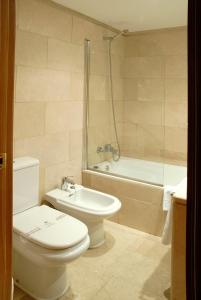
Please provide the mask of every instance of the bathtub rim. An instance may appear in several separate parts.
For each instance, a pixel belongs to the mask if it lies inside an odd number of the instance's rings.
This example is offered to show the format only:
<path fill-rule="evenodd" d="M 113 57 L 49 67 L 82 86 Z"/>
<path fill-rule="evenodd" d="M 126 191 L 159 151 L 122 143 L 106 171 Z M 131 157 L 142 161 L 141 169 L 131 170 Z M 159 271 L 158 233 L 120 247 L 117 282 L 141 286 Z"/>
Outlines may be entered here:
<path fill-rule="evenodd" d="M 82 172 L 85 172 L 90 174 L 94 174 L 101 176 L 112 177 L 113 179 L 125 181 L 129 181 L 130 183 L 135 182 L 139 182 L 137 183 L 149 185 L 161 188 L 164 188 L 164 184 L 155 183 L 141 180 L 135 178 L 131 178 L 126 176 L 120 175 L 113 173 L 109 173 L 99 170 L 100 171 L 95 170 L 88 168 L 90 169 L 83 169 Z"/>

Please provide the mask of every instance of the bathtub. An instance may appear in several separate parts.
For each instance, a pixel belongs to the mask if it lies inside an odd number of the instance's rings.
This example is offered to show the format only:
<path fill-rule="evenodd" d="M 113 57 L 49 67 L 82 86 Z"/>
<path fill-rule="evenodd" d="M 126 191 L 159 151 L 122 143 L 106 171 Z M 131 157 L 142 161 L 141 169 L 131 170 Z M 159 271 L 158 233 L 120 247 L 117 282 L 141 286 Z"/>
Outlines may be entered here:
<path fill-rule="evenodd" d="M 160 163 L 151 161 L 121 157 L 118 162 L 111 161 L 107 161 L 94 165 L 92 165 L 89 169 L 102 172 L 106 172 L 112 175 L 131 179 L 152 184 L 161 185 L 175 185 L 179 184 L 186 175 L 187 171 L 186 167 Z"/>
<path fill-rule="evenodd" d="M 103 192 L 111 194 L 119 198 L 122 203 L 122 208 L 116 216 L 112 220 L 118 223 L 152 234 L 160 236 L 163 230 L 166 214 L 163 210 L 163 203 L 164 185 L 171 185 L 173 186 L 179 184 L 187 174 L 187 168 L 183 166 L 179 166 L 130 158 L 122 157 L 118 162 L 110 161 L 111 162 L 106 161 L 92 166 L 87 170 L 83 170 L 82 177 L 83 185 Z"/>

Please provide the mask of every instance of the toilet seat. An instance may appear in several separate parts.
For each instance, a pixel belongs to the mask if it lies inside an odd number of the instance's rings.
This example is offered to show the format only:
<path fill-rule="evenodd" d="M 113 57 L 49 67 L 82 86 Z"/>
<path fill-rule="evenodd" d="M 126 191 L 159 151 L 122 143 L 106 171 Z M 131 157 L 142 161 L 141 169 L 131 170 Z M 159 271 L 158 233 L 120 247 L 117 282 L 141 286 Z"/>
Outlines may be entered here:
<path fill-rule="evenodd" d="M 55 249 L 60 250 L 69 248 L 74 246 L 78 244 L 87 237 L 88 233 L 87 226 L 78 220 L 66 214 L 44 205 L 41 206 L 36 206 L 17 214 L 13 218 L 13 226 L 14 232 L 26 239 L 42 247 L 49 249 Z"/>

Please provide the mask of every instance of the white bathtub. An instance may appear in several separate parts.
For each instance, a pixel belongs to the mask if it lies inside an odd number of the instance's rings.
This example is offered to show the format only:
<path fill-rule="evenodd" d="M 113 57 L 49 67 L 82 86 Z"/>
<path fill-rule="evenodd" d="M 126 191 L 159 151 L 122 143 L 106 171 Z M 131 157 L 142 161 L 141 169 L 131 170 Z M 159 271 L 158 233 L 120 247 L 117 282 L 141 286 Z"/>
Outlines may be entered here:
<path fill-rule="evenodd" d="M 157 162 L 143 160 L 124 157 L 121 157 L 118 162 L 111 161 L 107 161 L 90 166 L 90 170 L 102 172 L 109 174 L 134 180 L 152 184 L 161 185 L 171 185 L 173 186 L 179 184 L 183 178 L 187 176 L 187 168 L 183 166 L 172 165 L 170 164 L 165 164 Z"/>

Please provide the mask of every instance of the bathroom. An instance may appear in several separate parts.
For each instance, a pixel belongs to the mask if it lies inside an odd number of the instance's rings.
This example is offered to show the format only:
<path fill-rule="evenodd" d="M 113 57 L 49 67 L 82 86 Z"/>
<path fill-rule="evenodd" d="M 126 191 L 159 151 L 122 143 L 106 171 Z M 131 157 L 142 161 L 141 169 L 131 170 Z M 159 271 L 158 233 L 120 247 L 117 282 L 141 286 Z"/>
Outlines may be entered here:
<path fill-rule="evenodd" d="M 175 226 L 169 219 L 171 200 L 177 204 L 176 199 L 183 199 L 182 206 L 185 211 L 185 189 L 187 170 L 187 0 L 161 3 L 157 0 L 149 4 L 144 1 L 128 1 L 130 8 L 125 9 L 126 4 L 120 4 L 115 15 L 113 11 L 116 1 L 104 1 L 102 5 L 88 0 L 84 5 L 82 1 L 58 0 L 16 0 L 15 82 L 14 93 L 14 158 L 30 157 L 35 159 L 39 169 L 39 200 L 41 204 L 59 209 L 46 197 L 47 193 L 62 186 L 62 178 L 67 177 L 68 183 L 74 187 L 74 183 L 99 192 L 111 195 L 122 203 L 116 209 L 116 214 L 105 214 L 104 225 L 104 242 L 85 250 L 80 257 L 67 265 L 70 286 L 64 294 L 47 298 L 37 297 L 23 288 L 15 277 L 14 300 L 30 299 L 91 300 L 179 299 L 184 300 L 185 286 L 182 276 L 173 283 L 172 278 L 177 278 L 173 271 L 173 258 L 172 241 L 163 235 L 170 234 L 165 225 Z M 81 219 L 87 225 L 92 243 L 90 224 Z M 183 261 L 179 261 L 180 268 L 185 268 Z M 153 11 L 153 5 L 158 6 Z M 23 272 L 27 269 L 22 266 Z M 74 218 L 80 218 L 72 214 Z"/>

